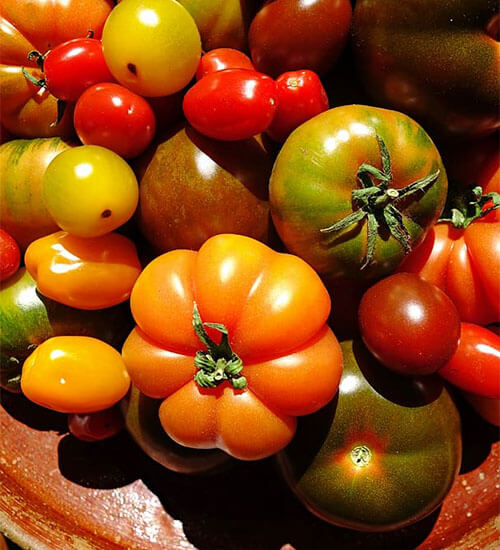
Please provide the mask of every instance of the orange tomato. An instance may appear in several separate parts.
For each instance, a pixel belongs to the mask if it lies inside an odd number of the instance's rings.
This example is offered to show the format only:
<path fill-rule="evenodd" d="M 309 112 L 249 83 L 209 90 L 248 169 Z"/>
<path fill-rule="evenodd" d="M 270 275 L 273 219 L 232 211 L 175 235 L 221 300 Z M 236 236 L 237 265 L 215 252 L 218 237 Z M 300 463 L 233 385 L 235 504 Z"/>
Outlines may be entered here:
<path fill-rule="evenodd" d="M 291 255 L 278 253 L 253 238 L 223 233 L 208 239 L 198 251 L 175 250 L 158 257 L 147 266 L 137 280 L 131 295 L 131 307 L 137 325 L 125 343 L 122 354 L 133 382 L 145 395 L 163 399 L 159 413 L 161 424 L 169 436 L 182 445 L 198 448 L 219 448 L 240 459 L 251 460 L 271 455 L 288 444 L 295 432 L 297 416 L 314 412 L 331 400 L 337 391 L 342 368 L 341 352 L 336 338 L 326 324 L 330 309 L 330 298 L 318 275 L 303 260 Z"/>
<path fill-rule="evenodd" d="M 26 397 L 37 404 L 59 412 L 70 413 L 89 413 L 103 410 L 111 407 L 126 395 L 130 385 L 130 379 L 120 354 L 111 346 L 95 338 L 80 336 L 59 336 L 51 338 L 40 344 L 24 362 L 21 378 L 21 388 Z"/>
<path fill-rule="evenodd" d="M 88 238 L 77 237 L 61 231 L 41 238 L 30 244 L 25 255 L 26 268 L 35 280 L 40 293 L 63 304 L 80 309 L 91 310 L 107 308 L 127 300 L 141 269 L 135 245 L 131 240 L 117 233 L 109 233 L 100 237 Z"/>

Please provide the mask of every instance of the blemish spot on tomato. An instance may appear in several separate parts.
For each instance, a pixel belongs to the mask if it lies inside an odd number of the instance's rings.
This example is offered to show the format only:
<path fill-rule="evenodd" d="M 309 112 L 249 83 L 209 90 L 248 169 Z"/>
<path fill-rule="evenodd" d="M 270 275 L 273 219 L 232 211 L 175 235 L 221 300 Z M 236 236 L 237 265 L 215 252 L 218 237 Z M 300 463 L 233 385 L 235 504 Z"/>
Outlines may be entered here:
<path fill-rule="evenodd" d="M 107 209 L 101 213 L 101 217 L 103 218 L 107 218 L 111 216 L 112 213 L 111 210 Z"/>
<path fill-rule="evenodd" d="M 135 76 L 137 76 L 137 69 L 136 65 L 132 63 L 128 63 L 127 66 L 127 68 L 131 74 L 132 73 Z"/>

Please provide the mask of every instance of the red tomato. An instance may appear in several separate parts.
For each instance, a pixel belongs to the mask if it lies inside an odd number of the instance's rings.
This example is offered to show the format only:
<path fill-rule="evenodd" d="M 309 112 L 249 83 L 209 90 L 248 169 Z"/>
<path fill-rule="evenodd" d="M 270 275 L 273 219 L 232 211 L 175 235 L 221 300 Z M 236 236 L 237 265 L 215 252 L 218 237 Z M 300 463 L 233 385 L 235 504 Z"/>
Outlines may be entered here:
<path fill-rule="evenodd" d="M 95 84 L 102 82 L 113 82 L 114 79 L 105 63 L 101 41 L 96 39 L 88 38 L 81 38 L 64 42 L 48 52 L 43 62 L 43 69 L 47 87 L 54 96 L 63 101 L 75 102 L 86 89 Z"/>
<path fill-rule="evenodd" d="M 153 109 L 145 99 L 124 87 L 114 83 L 102 83 L 93 86 L 84 92 L 77 102 L 74 113 L 74 126 L 80 140 L 86 145 L 97 145 L 105 147 L 126 158 L 132 158 L 143 152 L 153 139 L 155 133 L 156 121 Z"/>
<path fill-rule="evenodd" d="M 474 409 L 483 419 L 492 424 L 500 427 L 500 398 L 493 399 L 471 393 L 463 392 L 463 394 L 466 399 Z"/>
<path fill-rule="evenodd" d="M 439 374 L 448 381 L 458 387 L 468 392 L 490 398 L 500 398 L 500 336 L 483 327 L 468 323 L 462 323 L 459 344 L 455 353 L 446 365 L 439 370 Z"/>
<path fill-rule="evenodd" d="M 201 57 L 196 74 L 196 79 L 199 80 L 208 74 L 211 73 L 227 69 L 244 69 L 255 70 L 255 69 L 249 57 L 242 52 L 238 50 L 230 48 L 217 48 L 208 52 Z"/>
<path fill-rule="evenodd" d="M 276 107 L 276 83 L 268 76 L 258 72 L 241 69 L 228 69 L 209 74 L 199 81 L 189 89 L 184 98 L 183 107 L 184 113 L 189 123 L 202 134 L 215 139 L 230 141 L 246 139 L 262 132 L 268 128 L 274 116 Z"/>
<path fill-rule="evenodd" d="M 266 132 L 274 141 L 283 142 L 293 130 L 306 121 L 329 108 L 329 102 L 326 92 L 317 74 L 309 70 L 301 70 L 299 71 L 290 71 L 282 74 L 276 79 L 278 99 L 276 112 L 271 125 Z"/>
<path fill-rule="evenodd" d="M 121 431 L 124 426 L 124 420 L 122 415 L 118 406 L 92 413 L 84 414 L 68 414 L 68 427 L 73 436 L 83 441 L 90 442 L 100 441 L 112 437 Z"/>
<path fill-rule="evenodd" d="M 380 281 L 368 289 L 361 301 L 359 311 L 359 319 L 362 338 L 370 351 L 383 365 L 399 373 L 413 375 L 431 374 L 443 366 L 452 356 L 457 348 L 460 332 L 460 320 L 457 310 L 447 295 L 436 286 L 411 273 L 398 273 Z"/>
<path fill-rule="evenodd" d="M 20 264 L 20 250 L 18 245 L 12 236 L 4 230 L 0 228 L 0 281 L 3 281 L 7 279 L 17 272 Z"/>

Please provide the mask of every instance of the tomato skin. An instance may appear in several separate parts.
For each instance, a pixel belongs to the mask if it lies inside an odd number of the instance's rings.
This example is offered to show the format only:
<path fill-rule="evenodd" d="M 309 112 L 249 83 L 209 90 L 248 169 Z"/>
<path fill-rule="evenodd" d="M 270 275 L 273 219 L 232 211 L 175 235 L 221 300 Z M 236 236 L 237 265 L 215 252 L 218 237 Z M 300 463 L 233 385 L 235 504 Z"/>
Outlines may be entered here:
<path fill-rule="evenodd" d="M 332 399 L 338 386 L 342 365 L 339 343 L 325 323 L 329 313 L 330 299 L 318 276 L 305 262 L 294 256 L 277 253 L 258 241 L 239 235 L 223 234 L 208 239 L 198 251 L 174 250 L 156 258 L 144 269 L 132 292 L 131 307 L 137 326 L 124 344 L 122 354 L 133 383 L 145 395 L 163 400 L 159 410 L 160 421 L 167 434 L 177 443 L 194 448 L 219 448 L 240 459 L 253 460 L 269 456 L 285 446 L 294 435 L 297 415 L 309 414 Z M 196 378 L 199 372 L 195 363 L 195 355 L 204 348 L 193 328 L 193 304 L 195 299 L 203 321 L 221 323 L 227 328 L 230 348 L 241 359 L 247 386 L 238 389 L 225 380 L 214 387 L 201 387 Z M 218 342 L 217 332 L 207 326 L 210 336 Z"/>
<path fill-rule="evenodd" d="M 488 398 L 480 395 L 464 392 L 463 393 L 464 397 L 478 414 L 486 421 L 493 425 L 500 427 L 500 398 Z"/>
<path fill-rule="evenodd" d="M 196 79 L 199 80 L 208 74 L 227 69 L 242 69 L 255 70 L 255 69 L 249 57 L 242 52 L 238 50 L 230 48 L 216 48 L 204 54 L 201 58 L 196 73 Z"/>
<path fill-rule="evenodd" d="M 93 38 L 82 38 L 68 41 L 60 44 L 48 52 L 43 65 L 47 85 L 51 93 L 60 100 L 72 102 L 76 102 L 83 92 L 94 84 L 105 82 L 113 82 L 114 79 L 109 70 L 104 59 L 101 41 Z"/>
<path fill-rule="evenodd" d="M 12 236 L 4 230 L 0 228 L 0 282 L 6 280 L 16 273 L 20 264 L 20 250 L 18 245 Z"/>
<path fill-rule="evenodd" d="M 283 143 L 290 133 L 301 124 L 316 115 L 328 109 L 329 101 L 325 90 L 317 74 L 308 70 L 290 71 L 282 74 L 276 79 L 277 91 L 277 109 L 272 122 L 266 132 L 273 140 Z"/>
<path fill-rule="evenodd" d="M 93 413 L 86 414 L 76 413 L 68 415 L 68 427 L 71 434 L 78 439 L 88 442 L 95 442 L 104 440 L 114 436 L 122 430 L 124 426 L 124 420 L 122 415 L 118 406 Z"/>
<path fill-rule="evenodd" d="M 493 399 L 500 399 L 500 336 L 483 327 L 469 323 L 462 323 L 459 344 L 455 353 L 447 363 L 439 370 L 439 374 L 449 382 L 467 392 Z"/>
<path fill-rule="evenodd" d="M 143 152 L 153 139 L 155 133 L 156 121 L 154 112 L 150 105 L 144 98 L 117 84 L 111 83 L 104 83 L 93 86 L 85 91 L 76 104 L 74 114 L 74 126 L 80 140 L 86 145 L 97 145 L 108 148 L 124 158 L 132 158 Z"/>
<path fill-rule="evenodd" d="M 414 274 L 406 273 L 398 273 L 383 279 L 368 289 L 361 300 L 359 311 L 360 330 L 364 343 L 377 359 L 388 368 L 402 374 L 414 375 L 431 374 L 443 366 L 456 351 L 460 333 L 460 321 L 458 313 L 453 303 L 443 291 Z"/>
<path fill-rule="evenodd" d="M 202 134 L 215 139 L 230 141 L 246 139 L 258 134 L 267 129 L 271 123 L 276 109 L 276 84 L 269 76 L 253 71 L 241 69 L 228 69 L 207 75 L 188 90 L 184 98 L 183 105 L 184 113 L 189 123 Z"/>
<path fill-rule="evenodd" d="M 119 353 L 109 345 L 97 339 L 83 336 L 58 336 L 49 339 L 39 345 L 24 362 L 21 378 L 21 388 L 26 397 L 37 404 L 59 412 L 70 413 L 89 413 L 103 410 L 111 407 L 124 397 L 130 387 L 130 379 Z"/>

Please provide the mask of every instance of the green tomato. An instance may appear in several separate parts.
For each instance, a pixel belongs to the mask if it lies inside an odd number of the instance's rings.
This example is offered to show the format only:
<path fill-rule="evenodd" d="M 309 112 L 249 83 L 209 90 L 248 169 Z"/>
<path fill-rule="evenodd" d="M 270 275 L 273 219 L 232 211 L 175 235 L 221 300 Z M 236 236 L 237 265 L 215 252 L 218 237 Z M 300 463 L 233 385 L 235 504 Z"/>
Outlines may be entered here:
<path fill-rule="evenodd" d="M 201 56 L 201 41 L 199 32 L 195 22 L 187 10 L 175 0 L 124 0 L 113 9 L 104 26 L 102 38 L 104 56 L 111 73 L 120 83 L 136 93 L 145 96 L 164 96 L 173 94 L 186 86 L 195 74 Z"/>
<path fill-rule="evenodd" d="M 47 210 L 61 229 L 79 237 L 96 237 L 112 231 L 130 219 L 136 209 L 138 201 L 138 184 L 134 173 L 127 163 L 118 155 L 102 146 L 85 145 L 62 152 L 50 163 L 45 173 L 43 183 L 43 197 Z"/>

